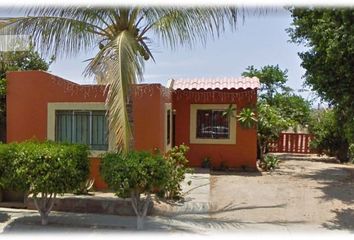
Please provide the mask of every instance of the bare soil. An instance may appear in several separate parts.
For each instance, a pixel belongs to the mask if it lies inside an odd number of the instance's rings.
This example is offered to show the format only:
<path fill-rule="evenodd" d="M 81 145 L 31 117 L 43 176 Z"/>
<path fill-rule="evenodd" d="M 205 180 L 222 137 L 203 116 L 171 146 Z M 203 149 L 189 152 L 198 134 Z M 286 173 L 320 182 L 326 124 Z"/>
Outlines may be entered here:
<path fill-rule="evenodd" d="M 314 156 L 295 156 L 283 155 L 278 169 L 271 173 L 252 173 L 248 172 L 211 175 L 210 184 L 210 200 L 212 208 L 208 212 L 213 219 L 223 220 L 232 220 L 240 223 L 251 224 L 297 224 L 315 226 L 321 228 L 354 230 L 354 166 L 350 164 L 337 164 L 333 159 L 321 158 Z"/>

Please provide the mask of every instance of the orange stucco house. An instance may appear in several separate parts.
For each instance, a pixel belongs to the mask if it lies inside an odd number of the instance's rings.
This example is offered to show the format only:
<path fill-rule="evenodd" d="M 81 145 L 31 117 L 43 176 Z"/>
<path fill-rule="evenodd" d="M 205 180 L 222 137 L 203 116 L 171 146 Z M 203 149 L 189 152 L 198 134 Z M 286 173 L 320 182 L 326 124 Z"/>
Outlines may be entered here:
<path fill-rule="evenodd" d="M 241 127 L 235 118 L 222 116 L 222 113 L 231 103 L 238 113 L 242 108 L 256 105 L 259 82 L 258 78 L 224 78 L 222 79 L 188 79 L 170 80 L 167 87 L 157 84 L 141 84 L 133 86 L 131 93 L 131 105 L 130 112 L 132 121 L 135 149 L 140 150 L 152 151 L 158 149 L 162 152 L 168 151 L 172 146 L 184 143 L 190 147 L 188 158 L 192 167 L 200 167 L 202 162 L 206 157 L 210 159 L 213 166 L 217 166 L 221 163 L 233 168 L 256 169 L 256 128 L 246 129 Z M 96 85 L 80 85 L 42 71 L 25 71 L 21 72 L 8 72 L 7 77 L 7 143 L 31 139 L 63 141 L 84 143 L 89 145 L 91 149 L 91 177 L 95 179 L 95 185 L 98 190 L 107 187 L 99 175 L 99 155 L 108 150 L 107 139 L 108 130 L 105 113 L 105 95 L 104 86 Z"/>

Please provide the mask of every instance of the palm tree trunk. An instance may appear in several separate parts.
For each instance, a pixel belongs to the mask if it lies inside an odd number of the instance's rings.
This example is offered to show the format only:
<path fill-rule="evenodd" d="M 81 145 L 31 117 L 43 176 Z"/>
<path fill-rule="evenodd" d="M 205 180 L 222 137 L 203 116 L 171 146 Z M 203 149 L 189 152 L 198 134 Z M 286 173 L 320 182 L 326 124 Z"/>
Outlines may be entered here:
<path fill-rule="evenodd" d="M 130 140 L 128 144 L 130 150 L 134 150 L 135 146 L 134 137 L 134 125 L 133 108 L 133 98 L 132 96 L 133 92 L 130 86 L 128 94 L 128 100 L 126 106 L 127 111 L 128 115 L 128 120 L 131 131 L 131 135 Z"/>

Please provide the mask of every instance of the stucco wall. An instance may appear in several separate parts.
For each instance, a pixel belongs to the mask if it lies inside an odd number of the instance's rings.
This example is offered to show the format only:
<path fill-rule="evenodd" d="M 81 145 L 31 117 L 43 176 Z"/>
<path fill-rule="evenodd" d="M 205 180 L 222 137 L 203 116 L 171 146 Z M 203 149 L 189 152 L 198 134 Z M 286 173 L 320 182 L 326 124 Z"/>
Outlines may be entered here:
<path fill-rule="evenodd" d="M 104 102 L 105 98 L 103 94 L 104 86 L 92 85 L 80 85 L 66 80 L 42 71 L 24 71 L 22 72 L 9 72 L 7 75 L 7 142 L 22 141 L 34 138 L 39 140 L 43 140 L 47 138 L 47 104 L 50 102 Z"/>
<path fill-rule="evenodd" d="M 165 133 L 164 129 L 165 119 L 165 104 L 171 102 L 171 95 L 168 90 L 159 84 L 140 84 L 135 86 L 134 86 L 132 95 L 133 103 L 134 130 L 135 136 L 134 142 L 135 144 L 135 149 L 149 151 L 159 150 L 161 152 L 165 152 Z"/>
<path fill-rule="evenodd" d="M 7 142 L 19 142 L 30 139 L 47 140 L 47 127 L 48 103 L 59 102 L 64 102 L 68 103 L 73 102 L 99 102 L 103 103 L 105 101 L 104 86 L 94 85 L 80 85 L 42 71 L 25 71 L 21 72 L 9 72 L 7 75 Z M 135 145 L 135 149 L 140 150 L 152 151 L 155 147 L 164 152 L 164 131 L 162 118 L 164 118 L 164 104 L 171 101 L 169 93 L 162 95 L 166 89 L 158 84 L 135 86 L 132 91 L 133 101 L 134 131 Z M 99 189 L 103 189 L 107 187 L 99 174 L 99 163 L 100 159 L 96 157 L 91 157 L 91 175 L 95 180 L 95 187 Z"/>
<path fill-rule="evenodd" d="M 257 94 L 256 90 L 231 90 L 215 91 L 214 92 L 208 91 L 185 90 L 183 91 L 179 90 L 173 93 L 173 107 L 176 111 L 175 122 L 176 133 L 175 140 L 176 145 L 184 143 L 190 147 L 188 157 L 191 166 L 200 167 L 204 157 L 210 157 L 213 166 L 219 167 L 222 162 L 229 167 L 237 168 L 246 167 L 254 169 L 256 168 L 256 150 L 257 140 L 256 129 L 246 129 L 241 127 L 237 121 L 236 134 L 236 144 L 190 144 L 190 104 L 236 104 L 237 114 L 244 107 L 256 105 L 257 98 Z"/>

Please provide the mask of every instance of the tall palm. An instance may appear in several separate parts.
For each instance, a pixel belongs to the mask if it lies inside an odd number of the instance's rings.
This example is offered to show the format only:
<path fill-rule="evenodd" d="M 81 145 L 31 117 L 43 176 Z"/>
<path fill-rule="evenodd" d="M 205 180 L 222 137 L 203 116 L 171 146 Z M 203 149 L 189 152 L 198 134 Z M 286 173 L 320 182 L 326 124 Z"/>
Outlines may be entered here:
<path fill-rule="evenodd" d="M 150 48 L 152 39 L 161 40 L 164 44 L 173 49 L 180 45 L 186 45 L 191 47 L 198 41 L 205 44 L 208 37 L 219 36 L 228 24 L 233 30 L 236 26 L 238 12 L 237 8 L 159 8 L 151 7 L 111 8 L 82 8 L 78 7 L 62 8 L 47 7 L 41 8 L 36 7 L 28 10 L 25 17 L 10 18 L 4 30 L 12 34 L 27 34 L 31 36 L 37 47 L 43 54 L 61 57 L 74 56 L 80 52 L 91 50 L 98 46 L 99 51 L 89 62 L 84 72 L 85 76 L 96 76 L 98 83 L 106 85 L 107 95 L 106 103 L 110 133 L 109 142 L 110 150 L 119 148 L 128 151 L 131 134 L 126 106 L 129 93 L 129 86 L 141 81 L 143 77 L 144 60 L 154 59 Z"/>

